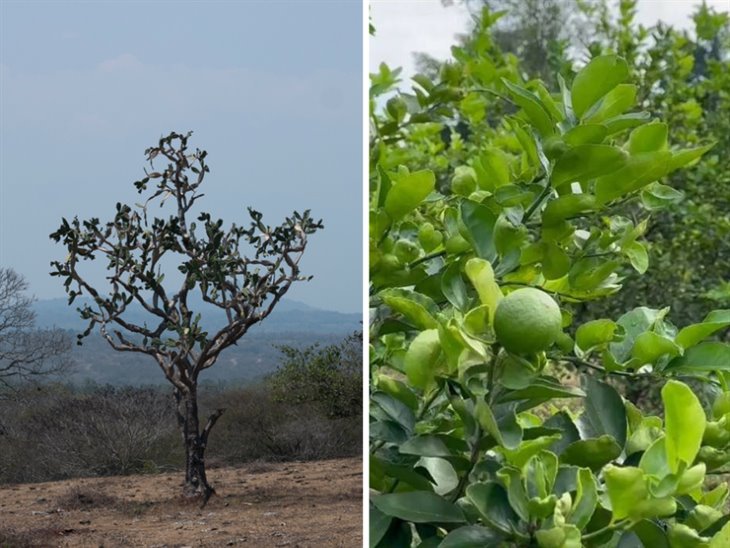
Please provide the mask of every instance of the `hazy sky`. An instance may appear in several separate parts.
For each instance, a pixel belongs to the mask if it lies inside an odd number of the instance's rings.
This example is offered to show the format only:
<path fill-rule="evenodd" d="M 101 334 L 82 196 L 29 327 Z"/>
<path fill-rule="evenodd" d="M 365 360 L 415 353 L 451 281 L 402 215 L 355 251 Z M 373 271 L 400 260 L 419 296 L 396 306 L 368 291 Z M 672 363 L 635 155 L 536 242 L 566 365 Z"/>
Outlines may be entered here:
<path fill-rule="evenodd" d="M 207 149 L 211 171 L 201 189 L 206 196 L 197 203 L 227 223 L 247 223 L 246 205 L 260 209 L 267 224 L 277 224 L 293 210 L 311 208 L 315 216 L 323 218 L 326 229 L 312 237 L 302 270 L 316 277 L 307 284 L 298 284 L 288 296 L 325 309 L 352 312 L 362 309 L 362 6 L 355 1 L 139 1 L 93 2 L 0 0 L 0 264 L 23 273 L 38 298 L 64 296 L 59 280 L 48 276 L 50 260 L 64 258 L 64 249 L 47 238 L 64 217 L 112 219 L 116 201 L 132 204 L 141 200 L 131 183 L 143 176 L 144 150 L 170 131 L 194 130 L 192 146 Z"/>
<path fill-rule="evenodd" d="M 454 36 L 465 31 L 469 22 L 469 14 L 463 3 L 444 8 L 440 0 L 371 0 L 370 14 L 376 30 L 376 36 L 370 40 L 369 72 L 376 72 L 380 63 L 384 61 L 392 68 L 403 67 L 403 76 L 415 74 L 412 52 L 426 52 L 439 59 L 444 60 L 450 58 L 450 48 L 455 43 Z M 637 18 L 638 22 L 646 26 L 652 25 L 661 20 L 676 27 L 687 28 L 691 25 L 690 15 L 701 2 L 693 0 L 639 0 Z M 719 11 L 730 11 L 730 0 L 707 0 L 707 4 Z"/>

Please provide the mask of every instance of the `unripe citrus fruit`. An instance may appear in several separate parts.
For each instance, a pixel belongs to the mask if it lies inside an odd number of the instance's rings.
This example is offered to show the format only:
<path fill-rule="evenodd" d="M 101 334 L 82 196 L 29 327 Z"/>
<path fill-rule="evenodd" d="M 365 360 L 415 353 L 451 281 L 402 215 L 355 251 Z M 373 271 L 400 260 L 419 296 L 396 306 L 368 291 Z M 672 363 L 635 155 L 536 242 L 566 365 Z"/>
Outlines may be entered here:
<path fill-rule="evenodd" d="M 500 301 L 496 309 L 494 319 L 494 330 L 498 340 L 507 351 L 518 354 L 529 354 L 545 350 L 553 344 L 561 333 L 562 319 L 559 307 L 553 299 L 544 292 L 534 288 L 523 288 L 510 293 Z"/>
<path fill-rule="evenodd" d="M 477 175 L 474 169 L 468 166 L 459 166 L 456 169 L 451 182 L 451 191 L 455 194 L 463 196 L 468 196 L 477 189 Z"/>
<path fill-rule="evenodd" d="M 444 247 L 448 254 L 457 254 L 462 253 L 468 251 L 471 247 L 468 241 L 462 236 L 457 234 L 449 238 L 446 242 Z"/>
<path fill-rule="evenodd" d="M 399 260 L 400 263 L 404 264 L 409 263 L 417 259 L 420 254 L 420 249 L 415 243 L 403 238 L 396 241 L 394 248 L 394 253 Z"/>
<path fill-rule="evenodd" d="M 436 230 L 431 223 L 425 222 L 419 229 L 418 236 L 419 242 L 425 251 L 429 252 L 434 249 L 442 243 L 443 237 L 442 233 Z"/>
<path fill-rule="evenodd" d="M 394 254 L 390 253 L 382 254 L 379 264 L 379 269 L 383 272 L 393 272 L 399 270 L 402 266 L 398 257 Z"/>

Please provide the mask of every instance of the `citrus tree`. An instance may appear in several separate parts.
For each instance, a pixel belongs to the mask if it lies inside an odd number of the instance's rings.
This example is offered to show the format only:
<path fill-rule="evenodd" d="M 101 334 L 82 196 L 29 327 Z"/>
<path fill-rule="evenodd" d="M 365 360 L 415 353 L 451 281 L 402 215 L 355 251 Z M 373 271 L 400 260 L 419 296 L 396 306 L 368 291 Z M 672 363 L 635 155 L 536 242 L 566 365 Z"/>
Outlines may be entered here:
<path fill-rule="evenodd" d="M 568 82 L 558 77 L 559 89 L 550 90 L 538 80 L 523 82 L 514 57 L 500 55 L 489 33 L 498 15 L 485 11 L 469 47 L 453 47 L 454 60 L 443 67 L 437 79 L 417 75 L 411 93 L 396 91 L 398 72 L 384 64 L 371 76 L 370 205 L 370 546 L 538 546 L 546 548 L 593 546 L 727 546 L 730 540 L 726 503 L 729 486 L 711 481 L 730 464 L 730 345 L 706 340 L 730 324 L 730 311 L 714 310 L 701 322 L 676 327 L 667 318 L 668 310 L 638 306 L 614 319 L 604 318 L 574 325 L 572 311 L 582 303 L 612 296 L 621 289 L 621 271 L 627 265 L 642 274 L 648 267 L 648 253 L 642 240 L 649 214 L 679 200 L 679 192 L 665 184 L 668 175 L 701 159 L 712 143 L 680 149 L 670 144 L 670 126 L 637 108 L 637 92 L 627 60 L 613 53 L 594 57 Z M 663 415 L 648 415 L 614 389 L 611 378 L 650 378 L 662 385 Z M 685 381 L 689 377 L 714 387 L 713 405 L 706 410 Z M 571 366 L 571 379 L 559 379 L 554 364 Z M 628 202 L 637 205 L 631 218 L 617 214 Z"/>
<path fill-rule="evenodd" d="M 278 226 L 266 226 L 259 211 L 248 208 L 251 220 L 248 226 L 233 225 L 224 230 L 222 219 L 214 219 L 209 212 L 195 212 L 194 205 L 203 195 L 200 188 L 209 170 L 204 149 L 189 150 L 190 134 L 171 133 L 160 139 L 157 145 L 145 150 L 151 171 L 134 184 L 140 195 L 153 186 L 146 201 L 133 207 L 117 202 L 113 219 L 104 223 L 97 218 L 64 220 L 51 237 L 68 251 L 65 259 L 52 262 L 52 275 L 62 279 L 71 305 L 79 295 L 89 298 L 77 311 L 89 323 L 79 342 L 97 327 L 102 337 L 117 351 L 147 354 L 160 367 L 175 394 L 177 418 L 184 446 L 186 467 L 183 491 L 186 496 L 201 498 L 204 505 L 214 492 L 206 477 L 205 455 L 209 434 L 225 409 L 217 409 L 201 424 L 198 406 L 198 383 L 202 372 L 215 365 L 220 354 L 244 336 L 251 327 L 266 319 L 294 283 L 310 278 L 301 274 L 300 264 L 310 236 L 323 226 L 308 212 L 294 213 Z M 88 260 L 103 259 L 107 270 L 106 283 L 97 283 L 88 272 Z M 167 208 L 167 217 L 151 217 L 147 208 L 155 203 Z M 214 329 L 209 317 L 212 310 L 224 314 L 225 322 Z M 154 164 L 161 161 L 166 164 L 157 171 Z M 208 314 L 208 322 L 203 322 L 203 312 Z"/>

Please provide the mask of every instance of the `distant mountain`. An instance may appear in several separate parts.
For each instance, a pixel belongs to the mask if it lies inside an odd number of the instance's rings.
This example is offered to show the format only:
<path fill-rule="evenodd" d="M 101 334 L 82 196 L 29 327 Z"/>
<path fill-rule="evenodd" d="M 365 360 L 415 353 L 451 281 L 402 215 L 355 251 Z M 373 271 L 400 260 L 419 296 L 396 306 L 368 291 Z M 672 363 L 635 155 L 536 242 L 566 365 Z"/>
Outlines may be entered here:
<path fill-rule="evenodd" d="M 237 344 L 222 353 L 217 364 L 204 372 L 201 378 L 202 382 L 247 383 L 260 378 L 274 371 L 280 364 L 281 354 L 277 347 L 283 346 L 304 347 L 314 344 L 331 344 L 340 342 L 347 335 L 362 329 L 362 318 L 360 314 L 335 312 L 319 309 L 293 300 L 282 300 L 269 317 L 249 331 Z M 162 373 L 152 357 L 143 354 L 115 351 L 95 332 L 85 339 L 82 346 L 74 345 L 72 357 L 76 365 L 75 371 L 68 380 L 78 384 L 93 382 L 100 384 L 127 385 L 158 384 L 166 382 Z M 77 299 L 70 307 L 65 299 L 38 300 L 34 305 L 37 327 L 59 327 L 75 335 L 85 329 L 86 325 L 80 318 L 76 308 L 84 305 L 83 299 Z M 223 324 L 224 318 L 220 310 L 203 309 L 203 325 L 210 330 Z M 141 307 L 129 307 L 127 319 L 138 324 L 151 318 Z"/>
<path fill-rule="evenodd" d="M 346 334 L 362 328 L 362 315 L 355 313 L 344 313 L 320 309 L 294 300 L 283 299 L 277 305 L 273 313 L 260 324 L 251 329 L 251 333 L 276 333 L 287 332 L 329 334 Z M 70 307 L 66 298 L 38 300 L 33 306 L 37 316 L 36 320 L 39 327 L 56 327 L 79 332 L 85 330 L 86 324 L 80 317 L 76 309 L 92 301 L 78 297 Z M 190 305 L 195 310 L 201 311 L 204 326 L 210 330 L 220 327 L 225 323 L 225 316 L 222 311 L 198 299 L 191 301 Z M 154 318 L 139 305 L 131 304 L 125 316 L 131 322 L 143 325 L 146 320 L 151 326 Z"/>

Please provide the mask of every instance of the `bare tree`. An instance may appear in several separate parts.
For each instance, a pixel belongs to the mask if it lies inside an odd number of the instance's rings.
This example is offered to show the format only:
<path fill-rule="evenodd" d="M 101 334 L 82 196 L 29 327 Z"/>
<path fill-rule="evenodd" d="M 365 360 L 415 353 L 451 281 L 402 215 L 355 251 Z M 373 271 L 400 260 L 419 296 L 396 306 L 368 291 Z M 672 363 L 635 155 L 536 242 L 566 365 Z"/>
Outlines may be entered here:
<path fill-rule="evenodd" d="M 0 267 L 0 388 L 12 388 L 19 382 L 65 373 L 72 366 L 68 353 L 70 349 L 70 337 L 60 329 L 37 329 L 35 324 L 36 316 L 32 308 L 33 298 L 25 294 L 28 287 L 26 280 L 11 268 Z"/>
<path fill-rule="evenodd" d="M 90 296 L 92 303 L 78 309 L 83 318 L 90 322 L 80 340 L 97 326 L 102 336 L 118 351 L 143 353 L 153 357 L 173 387 L 177 406 L 177 416 L 186 452 L 185 495 L 200 496 L 205 504 L 214 491 L 207 481 L 204 457 L 209 433 L 225 409 L 218 409 L 210 415 L 202 429 L 198 414 L 197 386 L 200 374 L 215 364 L 220 353 L 240 339 L 251 327 L 265 319 L 294 282 L 310 279 L 300 274 L 299 262 L 306 248 L 308 236 L 322 227 L 322 222 L 313 220 L 308 210 L 302 214 L 295 212 L 279 226 L 271 227 L 263 224 L 261 213 L 249 208 L 251 224 L 246 228 L 233 224 L 228 230 L 222 230 L 223 220 L 212 220 L 209 213 L 199 213 L 196 224 L 191 218 L 191 208 L 203 195 L 198 192 L 209 169 L 205 162 L 207 151 L 188 152 L 189 134 L 172 133 L 145 151 L 151 169 L 135 186 L 141 194 L 152 180 L 156 188 L 146 202 L 133 208 L 117 203 L 114 219 L 103 225 L 97 218 L 84 221 L 63 219 L 60 228 L 50 236 L 68 249 L 65 261 L 54 261 L 52 275 L 62 277 L 71 302 L 78 295 Z M 197 289 L 205 303 L 225 312 L 226 324 L 215 332 L 205 331 L 200 312 L 191 309 L 191 293 Z M 104 292 L 79 271 L 82 263 L 97 256 L 107 259 L 108 286 Z M 169 217 L 149 220 L 147 208 L 153 201 L 172 204 Z M 149 317 L 149 322 L 134 323 L 128 319 L 130 306 L 142 307 Z M 162 283 L 174 264 L 183 279 L 171 289 L 174 282 Z M 154 171 L 155 157 L 168 163 L 163 171 Z"/>

